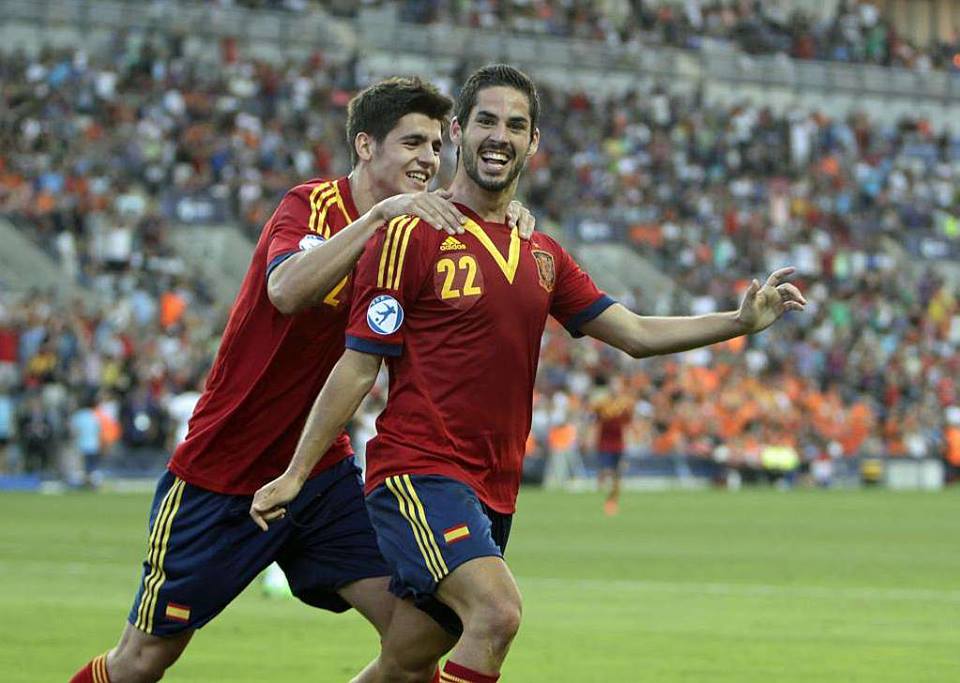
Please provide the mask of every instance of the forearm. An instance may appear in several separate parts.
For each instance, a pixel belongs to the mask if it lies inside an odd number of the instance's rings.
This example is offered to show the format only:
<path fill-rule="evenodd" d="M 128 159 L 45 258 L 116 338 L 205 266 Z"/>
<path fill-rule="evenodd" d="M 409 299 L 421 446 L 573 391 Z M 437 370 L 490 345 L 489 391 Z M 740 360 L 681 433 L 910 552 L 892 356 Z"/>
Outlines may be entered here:
<path fill-rule="evenodd" d="M 651 317 L 637 316 L 638 320 L 634 349 L 641 351 L 639 357 L 643 357 L 675 353 L 710 345 L 746 334 L 748 329 L 738 320 L 737 311 L 727 311 L 696 316 Z"/>
<path fill-rule="evenodd" d="M 328 449 L 358 408 L 360 403 L 375 382 L 381 361 L 380 357 L 347 350 L 334 368 L 311 409 L 287 472 L 301 481 L 305 481 L 316 464 Z"/>
<path fill-rule="evenodd" d="M 373 212 L 368 212 L 324 243 L 301 253 L 279 266 L 271 275 L 268 285 L 270 297 L 279 310 L 286 314 L 295 313 L 303 309 L 318 304 L 342 280 L 349 275 L 360 256 L 368 239 L 372 236 L 381 222 Z"/>
<path fill-rule="evenodd" d="M 747 327 L 739 320 L 737 311 L 714 313 L 698 316 L 679 316 L 663 317 L 641 316 L 631 312 L 621 305 L 615 303 L 596 318 L 581 326 L 582 332 L 622 350 L 637 358 L 680 352 L 730 339 L 748 333 Z"/>

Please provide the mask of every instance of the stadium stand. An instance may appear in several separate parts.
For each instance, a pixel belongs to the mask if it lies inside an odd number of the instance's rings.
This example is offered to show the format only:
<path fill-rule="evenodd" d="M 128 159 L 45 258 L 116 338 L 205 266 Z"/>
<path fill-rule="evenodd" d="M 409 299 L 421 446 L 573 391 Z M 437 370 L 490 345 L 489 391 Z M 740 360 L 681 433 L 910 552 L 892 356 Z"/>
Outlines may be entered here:
<path fill-rule="evenodd" d="M 810 304 L 803 320 L 788 321 L 769 334 L 669 358 L 637 362 L 588 342 L 572 342 L 556 327 L 545 335 L 530 447 L 532 470 L 540 457 L 569 463 L 567 477 L 591 470 L 582 419 L 597 376 L 619 373 L 637 398 L 631 445 L 637 471 L 713 477 L 777 475 L 784 448 L 823 483 L 874 458 L 934 459 L 960 468 L 960 283 L 933 266 L 960 253 L 957 183 L 960 135 L 919 116 L 889 120 L 800 109 L 785 111 L 744 100 L 718 106 L 698 88 L 642 82 L 634 90 L 591 91 L 552 79 L 544 88 L 543 145 L 531 163 L 521 194 L 545 229 L 578 248 L 586 262 L 612 251 L 605 264 L 629 254 L 636 264 L 606 269 L 600 283 L 625 303 L 651 313 L 694 313 L 733 307 L 748 277 L 787 263 L 797 263 Z M 376 58 L 340 57 L 316 50 L 274 61 L 254 58 L 223 37 L 216 60 L 191 60 L 182 33 L 116 32 L 107 50 L 49 49 L 0 55 L 0 213 L 28 244 L 19 249 L 59 263 L 60 295 L 51 294 L 51 278 L 24 292 L 18 274 L 4 266 L 0 299 L 0 399 L 15 414 L 2 467 L 14 471 L 35 469 L 78 481 L 78 465 L 67 457 L 70 414 L 94 397 L 110 469 L 130 472 L 156 467 L 177 437 L 218 340 L 243 257 L 284 190 L 306 177 L 341 173 L 349 164 L 342 133 L 345 101 L 374 74 Z M 827 24 L 749 12 L 749 2 L 723 6 L 687 2 L 699 11 L 643 10 L 630 28 L 594 11 L 559 12 L 559 3 L 502 4 L 500 15 L 484 10 L 488 3 L 436 3 L 426 15 L 412 11 L 423 3 L 399 3 L 399 16 L 409 21 L 462 23 L 590 40 L 630 39 L 690 49 L 715 38 L 765 45 L 796 57 L 907 66 L 914 70 L 951 69 L 949 46 L 909 54 L 881 17 L 846 8 Z M 310 2 L 234 3 L 310 13 Z M 192 232 L 217 233 L 198 261 Z M 208 264 L 230 249 L 230 268 Z M 454 65 L 441 82 L 456 82 L 460 65 Z M 629 270 L 653 274 L 633 282 Z M 651 280 L 674 285 L 647 288 Z"/>
<path fill-rule="evenodd" d="M 491 29 L 589 39 L 628 46 L 631 42 L 696 49 L 711 41 L 733 45 L 746 52 L 758 54 L 788 53 L 794 59 L 865 63 L 925 70 L 955 68 L 953 60 L 960 47 L 956 40 L 939 42 L 927 49 L 919 48 L 897 32 L 876 6 L 868 3 L 837 2 L 833 12 L 810 12 L 799 8 L 789 9 L 778 3 L 762 3 L 751 0 L 730 2 L 696 0 L 679 3 L 643 1 L 602 3 L 588 2 L 486 2 L 479 0 L 461 2 L 445 1 L 426 3 L 411 1 L 399 3 L 403 20 L 420 23 L 445 23 Z"/>

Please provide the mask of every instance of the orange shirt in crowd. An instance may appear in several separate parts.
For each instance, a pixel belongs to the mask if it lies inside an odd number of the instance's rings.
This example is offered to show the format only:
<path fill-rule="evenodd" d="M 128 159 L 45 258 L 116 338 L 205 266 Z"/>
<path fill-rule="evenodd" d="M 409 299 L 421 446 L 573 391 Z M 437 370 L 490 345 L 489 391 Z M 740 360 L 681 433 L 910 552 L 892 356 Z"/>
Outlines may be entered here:
<path fill-rule="evenodd" d="M 956 467 L 960 467 L 960 426 L 950 426 L 945 431 L 946 453 L 946 458 L 949 463 Z"/>
<path fill-rule="evenodd" d="M 180 321 L 186 309 L 186 301 L 182 296 L 172 290 L 161 294 L 160 299 L 160 323 L 165 329 Z"/>

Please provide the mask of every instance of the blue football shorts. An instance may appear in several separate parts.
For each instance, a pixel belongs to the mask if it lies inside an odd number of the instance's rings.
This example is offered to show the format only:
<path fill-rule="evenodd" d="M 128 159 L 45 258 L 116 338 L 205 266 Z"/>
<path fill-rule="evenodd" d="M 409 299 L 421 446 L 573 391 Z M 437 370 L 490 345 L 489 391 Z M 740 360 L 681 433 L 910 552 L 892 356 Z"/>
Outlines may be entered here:
<path fill-rule="evenodd" d="M 512 515 L 498 513 L 481 502 L 469 486 L 448 477 L 433 475 L 399 475 L 390 477 L 367 496 L 367 506 L 381 551 L 392 571 L 391 590 L 398 597 L 411 599 L 416 606 L 428 614 L 449 633 L 458 637 L 462 632 L 462 623 L 453 610 L 435 597 L 438 584 L 457 567 L 472 559 L 491 556 L 503 557 L 511 529 Z"/>
<path fill-rule="evenodd" d="M 139 589 L 127 620 L 148 635 L 168 636 L 204 626 L 241 593 L 251 581 L 275 560 L 283 570 L 295 596 L 308 605 L 340 613 L 351 606 L 336 592 L 358 579 L 390 575 L 388 568 L 378 550 L 376 538 L 364 504 L 360 471 L 350 457 L 307 481 L 298 497 L 288 505 L 286 517 L 271 523 L 269 531 L 263 532 L 248 515 L 252 496 L 220 494 L 188 484 L 167 471 L 157 486 L 149 523 L 149 539 Z"/>
<path fill-rule="evenodd" d="M 599 468 L 601 470 L 617 470 L 619 467 L 622 460 L 623 452 L 601 451 L 597 453 Z"/>

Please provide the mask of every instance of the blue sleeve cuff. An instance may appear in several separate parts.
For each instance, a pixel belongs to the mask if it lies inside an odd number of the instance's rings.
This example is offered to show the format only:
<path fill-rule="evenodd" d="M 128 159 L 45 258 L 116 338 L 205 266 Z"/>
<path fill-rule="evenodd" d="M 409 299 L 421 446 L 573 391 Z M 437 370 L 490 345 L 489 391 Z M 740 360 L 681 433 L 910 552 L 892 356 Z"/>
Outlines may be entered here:
<path fill-rule="evenodd" d="M 289 258 L 300 252 L 297 250 L 291 251 L 279 254 L 272 259 L 268 265 L 266 271 L 266 276 L 268 280 L 273 269 L 274 269 Z"/>
<path fill-rule="evenodd" d="M 573 316 L 564 323 L 564 327 L 568 330 L 572 337 L 577 338 L 585 336 L 578 328 L 595 318 L 612 305 L 617 302 L 608 295 L 604 294 L 585 309 Z"/>
<path fill-rule="evenodd" d="M 402 355 L 403 344 L 392 344 L 373 341 L 358 337 L 346 335 L 346 348 L 364 353 L 381 356 L 392 357 L 398 357 Z"/>

